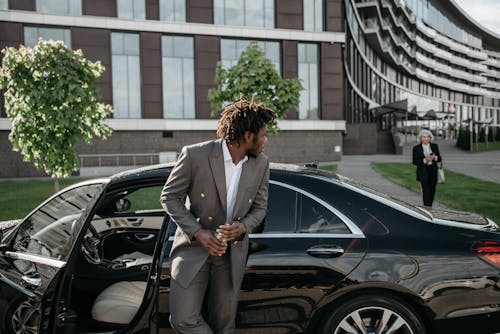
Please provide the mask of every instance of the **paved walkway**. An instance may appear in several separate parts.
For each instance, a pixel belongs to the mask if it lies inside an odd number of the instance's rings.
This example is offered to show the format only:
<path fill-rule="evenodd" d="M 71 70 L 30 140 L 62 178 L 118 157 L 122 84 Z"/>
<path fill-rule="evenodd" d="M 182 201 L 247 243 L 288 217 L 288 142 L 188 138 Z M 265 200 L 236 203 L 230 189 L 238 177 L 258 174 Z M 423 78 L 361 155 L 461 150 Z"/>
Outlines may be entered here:
<path fill-rule="evenodd" d="M 411 164 L 413 143 L 404 147 L 403 155 L 349 155 L 343 156 L 338 166 L 337 172 L 342 175 L 352 178 L 379 191 L 383 192 L 412 204 L 422 205 L 421 195 L 402 187 L 383 177 L 372 169 L 370 165 L 373 162 L 399 162 Z M 500 183 L 500 151 L 484 152 L 472 154 L 463 152 L 455 147 L 455 141 L 446 141 L 442 140 L 436 142 L 439 146 L 445 168 L 454 171 L 492 182 Z M 447 207 L 440 203 L 435 202 L 433 207 L 437 208 L 446 209 Z M 439 184 L 437 190 L 439 192 Z"/>

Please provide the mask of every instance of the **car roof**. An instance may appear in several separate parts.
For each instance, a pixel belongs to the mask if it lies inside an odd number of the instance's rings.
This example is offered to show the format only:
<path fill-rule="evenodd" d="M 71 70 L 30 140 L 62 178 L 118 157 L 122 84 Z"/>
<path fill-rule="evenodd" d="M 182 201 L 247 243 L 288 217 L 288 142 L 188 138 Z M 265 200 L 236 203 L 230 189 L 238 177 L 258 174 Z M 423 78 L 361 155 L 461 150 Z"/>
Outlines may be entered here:
<path fill-rule="evenodd" d="M 175 163 L 166 163 L 162 164 L 157 164 L 129 170 L 115 174 L 110 177 L 110 183 L 112 185 L 124 182 L 130 182 L 149 179 L 153 180 L 162 179 L 166 179 L 170 171 L 174 167 Z M 310 175 L 323 176 L 327 178 L 341 180 L 336 174 L 318 168 L 301 166 L 292 164 L 276 163 L 271 163 L 270 168 L 272 172 L 280 172 L 293 173 L 305 175 Z"/>

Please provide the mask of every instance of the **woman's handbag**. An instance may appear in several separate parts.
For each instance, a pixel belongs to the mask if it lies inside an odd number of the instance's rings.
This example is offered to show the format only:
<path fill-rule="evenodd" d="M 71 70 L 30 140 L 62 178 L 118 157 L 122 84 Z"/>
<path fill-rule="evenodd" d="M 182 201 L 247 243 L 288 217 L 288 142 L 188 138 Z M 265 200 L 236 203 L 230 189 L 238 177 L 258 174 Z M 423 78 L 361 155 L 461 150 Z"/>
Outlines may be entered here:
<path fill-rule="evenodd" d="M 442 162 L 438 162 L 437 179 L 437 183 L 444 184 L 445 182 L 445 175 L 443 166 Z"/>

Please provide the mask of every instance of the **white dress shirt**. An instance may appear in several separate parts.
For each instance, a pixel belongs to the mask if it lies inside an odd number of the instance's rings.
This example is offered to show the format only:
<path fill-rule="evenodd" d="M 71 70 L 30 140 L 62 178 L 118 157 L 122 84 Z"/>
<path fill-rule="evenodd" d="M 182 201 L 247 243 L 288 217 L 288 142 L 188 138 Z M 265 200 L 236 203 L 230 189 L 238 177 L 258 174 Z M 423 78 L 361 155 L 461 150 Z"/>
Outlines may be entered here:
<path fill-rule="evenodd" d="M 236 165 L 233 163 L 231 155 L 227 146 L 227 144 L 224 140 L 222 143 L 224 162 L 225 173 L 226 187 L 227 197 L 226 195 L 227 205 L 226 220 L 226 224 L 231 223 L 233 219 L 233 214 L 236 198 L 237 193 L 243 165 L 248 159 L 248 156 L 246 156 L 242 159 Z"/>
<path fill-rule="evenodd" d="M 426 157 L 432 153 L 432 151 L 430 145 L 431 144 L 424 144 L 422 143 L 423 152 L 425 157 Z M 432 165 L 432 161 L 427 161 L 424 157 L 423 162 L 424 160 L 424 164 L 431 165 Z M 437 157 L 433 158 L 436 159 Z"/>

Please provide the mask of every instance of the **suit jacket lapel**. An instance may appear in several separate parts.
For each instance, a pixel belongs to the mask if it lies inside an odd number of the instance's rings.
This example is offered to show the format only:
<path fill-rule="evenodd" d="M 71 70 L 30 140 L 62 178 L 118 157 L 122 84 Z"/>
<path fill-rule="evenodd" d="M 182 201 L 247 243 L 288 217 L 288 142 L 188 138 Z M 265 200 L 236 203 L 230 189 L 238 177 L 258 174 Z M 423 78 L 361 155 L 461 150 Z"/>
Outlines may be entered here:
<path fill-rule="evenodd" d="M 219 196 L 224 212 L 227 212 L 227 197 L 226 184 L 225 173 L 224 160 L 222 152 L 222 142 L 223 141 L 219 140 L 214 141 L 214 146 L 212 150 L 212 153 L 209 158 L 212 173 Z"/>

